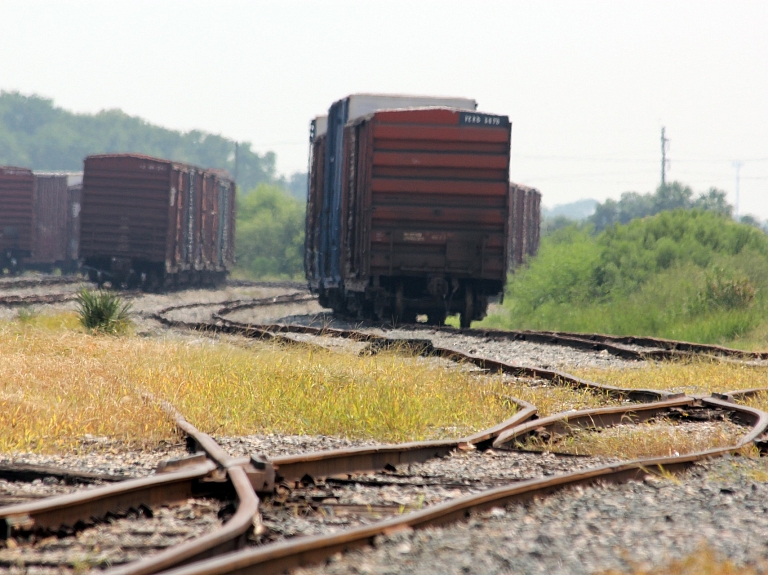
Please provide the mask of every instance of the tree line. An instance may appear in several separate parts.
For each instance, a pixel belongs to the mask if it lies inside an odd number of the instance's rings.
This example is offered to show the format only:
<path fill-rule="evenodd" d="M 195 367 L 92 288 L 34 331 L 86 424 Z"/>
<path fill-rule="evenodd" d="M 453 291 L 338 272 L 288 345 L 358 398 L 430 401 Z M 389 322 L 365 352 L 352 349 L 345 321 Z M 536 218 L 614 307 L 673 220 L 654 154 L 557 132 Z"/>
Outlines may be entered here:
<path fill-rule="evenodd" d="M 706 192 L 695 194 L 691 187 L 679 181 L 675 181 L 659 187 L 652 193 L 624 192 L 618 200 L 608 199 L 602 203 L 598 203 L 593 214 L 585 219 L 581 225 L 592 226 L 593 233 L 597 234 L 617 224 L 627 224 L 633 220 L 655 215 L 663 212 L 681 209 L 696 209 L 717 214 L 729 218 L 733 217 L 733 206 L 726 201 L 727 192 L 712 186 Z M 543 224 L 543 233 L 550 233 L 570 225 L 576 225 L 576 221 L 566 216 L 559 216 L 545 220 Z M 738 219 L 741 222 L 761 229 L 762 223 L 752 216 L 746 215 Z"/>
<path fill-rule="evenodd" d="M 38 96 L 2 91 L 0 95 L 0 165 L 10 165 L 48 171 L 81 171 L 83 158 L 89 155 L 108 153 L 138 153 L 210 168 L 226 169 L 233 177 L 237 172 L 237 182 L 241 189 L 250 190 L 263 183 L 279 185 L 296 197 L 306 197 L 306 174 L 298 173 L 285 177 L 277 174 L 275 152 L 260 154 L 253 150 L 251 142 L 238 142 L 236 163 L 236 142 L 222 136 L 198 130 L 181 132 L 154 125 L 138 117 L 131 116 L 118 109 L 101 111 L 95 114 L 77 114 L 55 106 L 52 100 Z"/>

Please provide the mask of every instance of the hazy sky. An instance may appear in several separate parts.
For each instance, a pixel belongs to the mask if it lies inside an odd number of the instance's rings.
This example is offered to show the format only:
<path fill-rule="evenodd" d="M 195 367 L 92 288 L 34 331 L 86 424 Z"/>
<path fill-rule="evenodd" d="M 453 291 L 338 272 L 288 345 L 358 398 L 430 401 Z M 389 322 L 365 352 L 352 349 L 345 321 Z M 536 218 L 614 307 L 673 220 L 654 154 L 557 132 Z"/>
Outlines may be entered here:
<path fill-rule="evenodd" d="M 202 129 L 252 143 L 258 151 L 275 150 L 281 173 L 306 169 L 308 124 L 311 117 L 325 112 L 331 102 L 355 91 L 475 97 L 481 111 L 509 115 L 513 123 L 511 180 L 540 188 L 549 206 L 587 197 L 603 200 L 629 190 L 651 192 L 660 181 L 660 127 L 666 126 L 671 164 L 668 175 L 702 191 L 713 185 L 726 189 L 732 202 L 736 175 L 731 162 L 741 159 L 741 212 L 768 218 L 768 2 L 580 1 L 493 2 L 437 1 L 183 1 L 0 1 L 0 89 L 52 97 L 58 106 L 85 113 L 113 107 L 173 129 Z"/>

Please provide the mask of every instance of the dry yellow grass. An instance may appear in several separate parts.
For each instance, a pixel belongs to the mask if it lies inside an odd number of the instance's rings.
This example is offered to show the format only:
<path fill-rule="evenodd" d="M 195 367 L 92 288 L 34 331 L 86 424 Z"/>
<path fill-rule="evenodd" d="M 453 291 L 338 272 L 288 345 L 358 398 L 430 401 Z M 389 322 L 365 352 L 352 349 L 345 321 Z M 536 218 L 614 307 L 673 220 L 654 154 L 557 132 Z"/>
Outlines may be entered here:
<path fill-rule="evenodd" d="M 525 449 L 544 450 L 581 455 L 591 455 L 634 459 L 658 456 L 674 456 L 717 447 L 724 447 L 735 444 L 746 430 L 733 424 L 706 425 L 694 424 L 678 424 L 667 421 L 642 423 L 637 425 L 624 425 L 598 430 L 575 429 L 572 434 L 565 436 L 558 436 L 548 441 L 528 440 L 523 445 Z"/>
<path fill-rule="evenodd" d="M 592 369 L 576 370 L 576 375 L 599 382 L 629 388 L 642 388 L 661 389 L 685 392 L 690 395 L 706 395 L 710 393 L 761 387 L 768 387 L 768 368 L 757 366 L 751 366 L 730 362 L 702 358 L 684 361 L 651 363 L 649 367 L 629 370 L 623 369 L 610 370 Z"/>
<path fill-rule="evenodd" d="M 442 366 L 433 361 L 392 353 L 360 358 L 313 348 L 259 343 L 248 349 L 203 338 L 189 338 L 182 341 L 154 340 L 130 336 L 119 338 L 88 335 L 79 329 L 74 313 L 56 316 L 36 315 L 0 325 L 0 451 L 73 449 L 84 434 L 106 436 L 141 444 L 176 438 L 174 428 L 160 410 L 140 399 L 143 390 L 170 401 L 203 431 L 222 434 L 241 434 L 271 432 L 321 434 L 395 441 L 459 436 L 503 421 L 516 410 L 507 397 L 516 397 L 537 405 L 541 415 L 613 404 L 611 397 L 557 386 L 531 386 L 528 380 L 510 382 L 499 376 L 483 376 Z M 626 371 L 582 371 L 580 375 L 619 386 L 724 390 L 768 385 L 768 376 L 759 369 L 703 361 L 684 363 L 658 363 L 646 369 Z M 679 438 L 671 438 L 666 450 L 662 445 L 650 451 L 662 454 L 677 448 Z M 640 451 L 649 449 L 641 434 L 631 438 Z M 626 437 L 615 446 L 627 448 Z M 597 452 L 612 451 L 606 445 Z"/>
<path fill-rule="evenodd" d="M 516 393 L 499 378 L 479 376 L 463 371 L 441 367 L 422 359 L 387 353 L 361 358 L 309 348 L 260 343 L 248 349 L 203 338 L 174 341 L 88 335 L 78 328 L 75 315 L 49 316 L 42 315 L 0 324 L 0 451 L 30 450 L 47 451 L 76 449 L 84 434 L 110 437 L 137 444 L 176 439 L 174 428 L 156 405 L 147 404 L 140 396 L 145 391 L 170 401 L 203 431 L 224 434 L 271 432 L 324 434 L 397 441 L 462 435 L 495 424 L 514 414 L 515 408 L 506 397 Z M 528 399 L 547 398 L 553 411 L 601 401 L 581 392 L 559 390 L 554 394 L 528 390 Z"/>

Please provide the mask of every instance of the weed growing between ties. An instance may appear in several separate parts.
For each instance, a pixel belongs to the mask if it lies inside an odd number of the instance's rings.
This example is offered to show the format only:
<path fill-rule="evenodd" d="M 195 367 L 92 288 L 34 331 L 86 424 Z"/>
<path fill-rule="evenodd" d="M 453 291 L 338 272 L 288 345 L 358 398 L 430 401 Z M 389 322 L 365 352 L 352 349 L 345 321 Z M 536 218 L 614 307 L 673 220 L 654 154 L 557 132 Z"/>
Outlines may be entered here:
<path fill-rule="evenodd" d="M 100 290 L 95 292 L 84 289 L 77 294 L 77 311 L 81 325 L 90 331 L 115 335 L 125 333 L 130 325 L 130 316 L 131 304 L 123 301 L 120 296 L 112 292 Z"/>
<path fill-rule="evenodd" d="M 645 388 L 683 392 L 689 395 L 707 395 L 713 392 L 724 392 L 742 389 L 761 388 L 768 388 L 768 370 L 763 366 L 747 365 L 740 363 L 709 358 L 696 358 L 683 361 L 670 361 L 649 363 L 648 366 L 635 369 L 582 369 L 574 370 L 575 375 L 598 382 L 626 388 Z M 766 401 L 761 409 L 768 408 L 768 401 Z"/>
<path fill-rule="evenodd" d="M 708 449 L 733 445 L 745 434 L 746 429 L 731 423 L 713 424 L 681 424 L 669 421 L 662 420 L 634 425 L 622 425 L 598 430 L 576 429 L 568 436 L 558 436 L 546 441 L 534 439 L 525 441 L 522 445 L 524 449 L 584 455 L 615 457 L 626 459 L 634 459 L 657 456 L 662 457 L 680 455 Z"/>

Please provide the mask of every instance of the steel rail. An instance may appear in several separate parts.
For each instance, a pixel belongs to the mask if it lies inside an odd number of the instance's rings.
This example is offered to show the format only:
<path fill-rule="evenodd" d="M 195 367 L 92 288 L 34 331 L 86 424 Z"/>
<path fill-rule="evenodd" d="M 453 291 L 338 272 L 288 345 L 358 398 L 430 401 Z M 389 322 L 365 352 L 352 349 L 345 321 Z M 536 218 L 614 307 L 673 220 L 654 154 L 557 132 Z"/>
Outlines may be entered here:
<path fill-rule="evenodd" d="M 189 309 L 199 307 L 225 306 L 221 309 L 228 309 L 232 306 L 232 310 L 241 309 L 239 306 L 248 307 L 256 307 L 274 305 L 289 303 L 297 303 L 312 300 L 317 298 L 304 292 L 292 292 L 292 293 L 256 299 L 246 299 L 228 300 L 213 302 L 198 302 L 169 306 L 158 311 L 152 314 L 162 316 L 170 312 L 183 309 Z"/>
<path fill-rule="evenodd" d="M 79 484 L 110 483 L 122 481 L 132 478 L 130 476 L 106 474 L 82 471 L 57 466 L 41 465 L 22 463 L 0 463 L 0 478 L 12 481 L 22 481 L 26 482 L 53 477 L 68 485 Z"/>
<path fill-rule="evenodd" d="M 695 397 L 684 397 L 665 401 L 627 406 L 615 406 L 565 412 L 528 422 L 502 432 L 498 436 L 493 442 L 493 447 L 499 449 L 514 441 L 519 441 L 534 433 L 544 430 L 559 435 L 566 434 L 575 428 L 604 428 L 623 423 L 639 423 L 656 417 L 675 408 L 691 406 L 697 401 Z M 733 406 L 729 403 L 729 409 Z"/>
<path fill-rule="evenodd" d="M 721 346 L 680 341 L 652 337 L 634 336 L 615 336 L 603 334 L 537 330 L 504 330 L 477 328 L 461 328 L 427 326 L 420 324 L 405 324 L 408 329 L 448 332 L 471 336 L 499 338 L 562 346 L 591 351 L 606 351 L 618 357 L 634 360 L 648 360 L 679 359 L 695 355 L 706 354 L 744 359 L 768 359 L 768 352 L 750 352 Z M 219 317 L 234 311 L 225 308 L 218 312 Z M 281 326 L 275 325 L 268 328 L 272 331 Z M 641 350 L 633 349 L 630 345 L 646 349 Z M 247 304 L 236 309 L 250 307 Z"/>
<path fill-rule="evenodd" d="M 29 503 L 24 503 L 0 508 L 0 539 L 7 539 L 17 532 L 56 531 L 64 527 L 72 527 L 79 523 L 87 523 L 96 518 L 101 518 L 110 513 L 187 499 L 200 491 L 200 481 L 211 473 L 216 467 L 214 463 L 208 462 L 189 467 L 170 473 L 129 480 L 109 485 L 53 497 Z"/>
<path fill-rule="evenodd" d="M 603 334 L 584 334 L 569 332 L 531 332 L 558 337 L 570 337 L 602 343 L 608 343 L 632 345 L 649 348 L 656 348 L 673 351 L 736 357 L 747 359 L 768 359 L 768 352 L 753 352 L 709 344 L 703 344 L 652 337 L 640 336 L 618 336 Z"/>
<path fill-rule="evenodd" d="M 239 502 L 236 512 L 222 527 L 200 537 L 166 549 L 144 559 L 105 571 L 110 575 L 150 575 L 180 565 L 218 555 L 241 548 L 245 545 L 247 535 L 253 527 L 255 521 L 259 516 L 259 501 L 254 492 L 250 481 L 243 467 L 232 467 L 227 470 L 227 474 L 236 491 Z"/>
<path fill-rule="evenodd" d="M 603 334 L 557 331 L 525 330 L 504 330 L 480 328 L 464 328 L 459 330 L 451 327 L 429 327 L 411 323 L 408 328 L 436 330 L 447 333 L 460 333 L 464 335 L 526 341 L 552 345 L 562 345 L 577 348 L 600 351 L 604 350 L 626 359 L 671 359 L 703 354 L 748 359 L 768 359 L 768 352 L 752 352 L 708 344 L 701 344 L 660 338 L 639 336 L 616 336 Z M 633 350 L 629 345 L 648 349 L 643 351 Z"/>
<path fill-rule="evenodd" d="M 13 289 L 21 289 L 31 287 L 40 287 L 52 285 L 66 285 L 71 284 L 86 283 L 86 279 L 79 276 L 49 276 L 51 277 L 29 278 L 25 278 L 0 280 L 0 290 Z"/>
<path fill-rule="evenodd" d="M 513 503 L 523 503 L 576 486 L 587 486 L 602 483 L 622 483 L 643 478 L 651 472 L 680 472 L 705 459 L 724 455 L 737 450 L 765 433 L 768 423 L 768 413 L 706 397 L 703 402 L 737 411 L 753 424 L 751 430 L 732 446 L 702 451 L 682 456 L 648 458 L 573 472 L 542 479 L 535 479 L 493 489 L 439 504 L 396 518 L 334 534 L 306 537 L 258 548 L 245 550 L 170 571 L 166 575 L 247 575 L 254 574 L 265 575 L 282 573 L 287 570 L 323 561 L 335 553 L 370 544 L 377 536 L 394 532 L 442 525 L 462 520 L 476 512 Z"/>
<path fill-rule="evenodd" d="M 768 388 L 752 388 L 748 389 L 735 390 L 719 393 L 713 393 L 711 396 L 728 401 L 735 401 L 738 399 L 742 399 L 754 396 L 763 393 L 768 392 Z"/>
<path fill-rule="evenodd" d="M 537 378 L 560 384 L 638 401 L 656 401 L 667 398 L 681 397 L 683 393 L 646 389 L 623 388 L 589 381 L 560 371 L 516 365 L 471 354 L 450 348 L 434 346 L 430 340 L 392 338 L 351 330 L 275 324 L 261 325 L 248 324 L 224 319 L 220 314 L 216 315 L 217 323 L 186 324 L 185 327 L 202 331 L 219 331 L 232 334 L 237 334 L 252 338 L 274 339 L 286 333 L 295 333 L 344 338 L 376 344 L 377 349 L 392 348 L 407 348 L 426 356 L 437 356 L 459 362 L 467 362 L 489 371 L 506 373 L 515 376 Z M 280 340 L 296 343 L 288 337 Z"/>
<path fill-rule="evenodd" d="M 734 446 L 701 452 L 683 457 L 646 459 L 507 486 L 439 505 L 399 518 L 333 535 L 309 537 L 252 550 L 246 550 L 176 569 L 172 573 L 271 573 L 323 559 L 340 550 L 370 542 L 376 535 L 394 530 L 441 524 L 463 518 L 471 511 L 514 501 L 523 501 L 577 484 L 590 484 L 600 481 L 623 481 L 644 476 L 651 468 L 663 465 L 669 470 L 681 471 L 701 459 L 727 453 L 757 439 L 768 427 L 768 414 L 715 398 L 694 398 L 675 393 L 617 388 L 586 381 L 560 372 L 515 366 L 446 348 L 439 348 L 424 340 L 400 340 L 349 330 L 323 330 L 298 326 L 296 332 L 345 337 L 372 343 L 379 349 L 407 345 L 425 355 L 437 355 L 460 361 L 468 361 L 484 369 L 529 376 L 626 397 L 657 400 L 653 403 L 567 413 L 532 421 L 536 414 L 535 406 L 524 406 L 511 418 L 499 425 L 459 441 L 421 442 L 396 446 L 376 446 L 275 458 L 270 462 L 278 479 L 299 481 L 307 476 L 316 477 L 356 473 L 443 455 L 463 445 L 498 443 L 500 439 L 544 426 L 554 427 L 564 419 L 569 420 L 562 432 L 579 423 L 591 426 L 612 424 L 623 421 L 643 421 L 674 408 L 692 405 L 696 402 L 738 413 L 743 420 L 753 425 L 753 429 Z M 295 326 L 250 325 L 228 320 L 219 313 L 215 323 L 173 323 L 194 329 L 230 332 L 255 337 L 283 339 Z M 230 460 L 225 463 L 232 467 L 248 464 L 246 459 Z M 246 306 L 259 304 L 250 301 Z"/>

